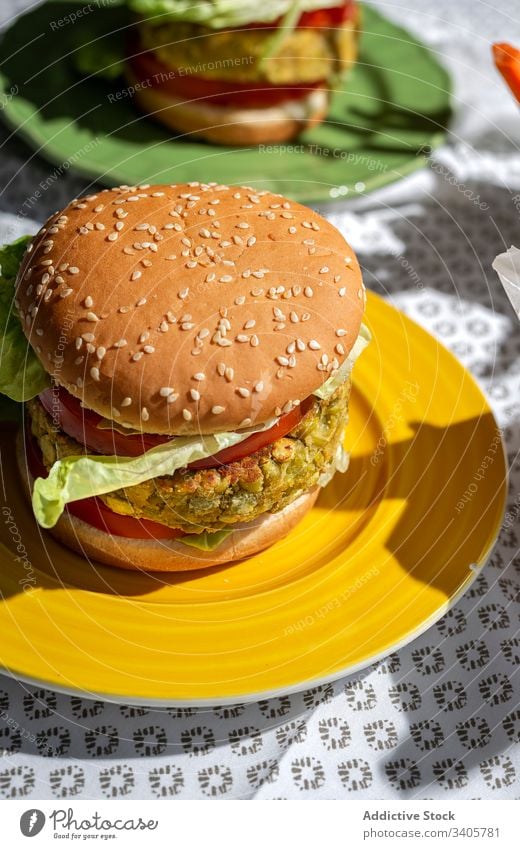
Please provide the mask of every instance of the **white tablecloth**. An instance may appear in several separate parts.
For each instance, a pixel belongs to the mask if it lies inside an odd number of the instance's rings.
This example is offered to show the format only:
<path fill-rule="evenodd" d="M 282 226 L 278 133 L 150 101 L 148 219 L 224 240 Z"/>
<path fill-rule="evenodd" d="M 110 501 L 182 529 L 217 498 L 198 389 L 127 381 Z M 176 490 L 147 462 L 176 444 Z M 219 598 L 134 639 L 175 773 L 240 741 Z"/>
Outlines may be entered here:
<path fill-rule="evenodd" d="M 520 246 L 519 205 L 514 196 L 520 189 L 520 114 L 490 63 L 491 40 L 520 40 L 520 10 L 515 0 L 486 3 L 476 0 L 415 0 L 411 2 L 378 2 L 380 8 L 421 35 L 453 70 L 458 115 L 448 144 L 437 154 L 434 166 L 388 189 L 329 213 L 359 253 L 368 286 L 387 297 L 443 341 L 471 369 L 490 399 L 506 438 L 511 475 L 509 513 L 493 556 L 469 592 L 455 608 L 417 641 L 360 674 L 298 695 L 232 708 L 147 710 L 73 698 L 0 678 L 0 796 L 7 798 L 254 798 L 258 799 L 371 798 L 511 798 L 518 797 L 520 717 L 518 698 L 520 559 L 517 554 L 520 501 L 520 328 L 490 266 L 494 256 L 515 241 Z M 0 167 L 0 240 L 5 242 L 29 227 L 16 213 L 37 184 L 53 170 L 2 129 Z M 85 182 L 69 173 L 52 183 L 35 209 L 40 220 L 84 189 Z M 28 1 L 3 0 L 1 16 L 4 22 Z"/>

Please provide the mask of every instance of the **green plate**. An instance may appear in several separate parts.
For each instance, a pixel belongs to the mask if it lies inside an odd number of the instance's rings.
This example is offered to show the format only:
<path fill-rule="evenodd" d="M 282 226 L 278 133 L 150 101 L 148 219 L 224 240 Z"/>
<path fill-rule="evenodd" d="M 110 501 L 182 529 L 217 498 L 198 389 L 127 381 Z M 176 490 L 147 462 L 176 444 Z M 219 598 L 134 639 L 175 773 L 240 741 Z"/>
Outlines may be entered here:
<path fill-rule="evenodd" d="M 198 180 L 253 184 L 306 202 L 320 202 L 366 192 L 381 187 L 425 164 L 425 151 L 442 143 L 450 113 L 450 77 L 431 52 L 411 35 L 369 7 L 364 7 L 360 58 L 343 89 L 335 92 L 327 122 L 301 135 L 291 151 L 281 146 L 269 151 L 253 148 L 228 148 L 177 138 L 137 110 L 129 97 L 114 102 L 108 95 L 125 88 L 125 81 L 78 76 L 72 60 L 80 38 L 103 38 L 103 33 L 129 24 L 124 8 L 100 9 L 89 14 L 87 22 L 55 27 L 77 5 L 51 1 L 21 16 L 4 34 L 0 49 L 0 106 L 3 119 L 40 154 L 62 170 L 70 168 L 108 185 Z"/>

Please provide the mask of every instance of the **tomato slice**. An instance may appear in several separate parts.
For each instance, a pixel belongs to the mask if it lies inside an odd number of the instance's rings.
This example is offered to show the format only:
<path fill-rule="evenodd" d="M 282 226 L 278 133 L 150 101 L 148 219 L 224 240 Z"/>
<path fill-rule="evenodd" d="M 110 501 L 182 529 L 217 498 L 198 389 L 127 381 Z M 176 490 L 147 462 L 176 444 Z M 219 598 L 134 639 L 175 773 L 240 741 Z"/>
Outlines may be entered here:
<path fill-rule="evenodd" d="M 140 81 L 146 82 L 146 87 L 157 89 L 183 100 L 210 100 L 212 104 L 222 106 L 266 107 L 276 105 L 285 101 L 304 98 L 314 89 L 324 84 L 322 80 L 312 83 L 284 85 L 275 85 L 264 82 L 244 83 L 205 78 L 194 75 L 179 76 L 178 69 L 172 69 L 162 62 L 150 51 L 139 53 L 136 46 L 135 54 L 129 57 L 129 63 L 136 78 Z"/>
<path fill-rule="evenodd" d="M 294 429 L 313 404 L 312 395 L 290 412 L 281 417 L 273 427 L 267 430 L 253 434 L 241 443 L 221 451 L 216 454 L 190 464 L 188 468 L 192 470 L 199 470 L 229 464 L 250 455 L 281 438 Z"/>
<path fill-rule="evenodd" d="M 332 28 L 340 26 L 348 20 L 355 19 L 357 11 L 355 0 L 348 0 L 343 5 L 312 11 L 302 13 L 297 26 L 300 28 L 311 28 L 315 27 Z"/>
<path fill-rule="evenodd" d="M 112 428 L 99 428 L 102 417 L 93 411 L 81 406 L 80 402 L 64 389 L 58 386 L 46 389 L 39 395 L 40 402 L 53 421 L 69 436 L 84 446 L 89 450 L 97 453 L 122 456 L 139 456 L 157 445 L 170 441 L 171 436 L 154 434 L 123 434 Z"/>
<path fill-rule="evenodd" d="M 69 504 L 66 508 L 70 514 L 84 521 L 88 524 L 111 535 L 135 539 L 173 539 L 184 536 L 184 532 L 146 519 L 139 519 L 129 516 L 118 514 L 108 508 L 100 498 L 94 496 L 89 498 L 76 501 Z"/>
<path fill-rule="evenodd" d="M 153 434 L 123 434 L 113 429 L 101 429 L 97 426 L 102 419 L 98 414 L 81 406 L 80 402 L 60 386 L 44 390 L 39 396 L 40 402 L 55 424 L 69 436 L 81 444 L 89 451 L 102 454 L 122 456 L 139 456 L 155 446 L 170 441 L 172 436 Z M 313 400 L 311 395 L 290 412 L 280 417 L 277 423 L 270 429 L 253 434 L 238 444 L 188 465 L 187 469 L 196 470 L 210 468 L 235 462 L 274 442 L 293 430 L 310 408 Z"/>
<path fill-rule="evenodd" d="M 88 524 L 110 535 L 135 539 L 173 539 L 184 536 L 184 532 L 178 529 L 174 529 L 150 520 L 136 518 L 115 513 L 98 497 L 94 496 L 70 503 L 66 509 L 70 514 L 84 521 Z M 27 432 L 25 438 L 27 464 L 33 478 L 41 477 L 45 478 L 49 474 L 43 462 L 41 452 L 33 437 Z"/>

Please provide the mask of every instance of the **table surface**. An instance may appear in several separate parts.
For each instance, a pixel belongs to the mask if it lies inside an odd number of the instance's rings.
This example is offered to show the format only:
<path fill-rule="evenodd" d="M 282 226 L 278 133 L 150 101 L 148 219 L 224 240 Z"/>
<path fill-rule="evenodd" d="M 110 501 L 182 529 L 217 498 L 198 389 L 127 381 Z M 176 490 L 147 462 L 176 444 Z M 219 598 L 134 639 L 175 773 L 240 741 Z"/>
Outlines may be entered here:
<path fill-rule="evenodd" d="M 116 798 L 393 799 L 518 798 L 520 718 L 518 676 L 520 641 L 518 636 L 520 571 L 518 525 L 520 510 L 520 336 L 517 320 L 490 266 L 494 256 L 516 241 L 520 247 L 520 114 L 490 62 L 490 43 L 496 39 L 520 43 L 520 12 L 516 0 L 436 0 L 414 0 L 414 4 L 389 0 L 376 6 L 420 35 L 449 67 L 454 77 L 456 114 L 448 141 L 425 170 L 388 189 L 326 212 L 358 251 L 367 284 L 436 335 L 472 371 L 489 397 L 506 440 L 510 470 L 510 496 L 505 525 L 490 561 L 465 597 L 436 625 L 409 646 L 355 676 L 293 696 L 242 706 L 207 709 L 149 709 L 117 706 L 41 690 L 0 676 L 0 798 Z M 0 127 L 0 241 L 11 241 L 91 186 L 67 169 L 50 166 L 4 129 Z M 30 4 L 27 0 L 3 0 L 0 19 L 2 27 Z"/>

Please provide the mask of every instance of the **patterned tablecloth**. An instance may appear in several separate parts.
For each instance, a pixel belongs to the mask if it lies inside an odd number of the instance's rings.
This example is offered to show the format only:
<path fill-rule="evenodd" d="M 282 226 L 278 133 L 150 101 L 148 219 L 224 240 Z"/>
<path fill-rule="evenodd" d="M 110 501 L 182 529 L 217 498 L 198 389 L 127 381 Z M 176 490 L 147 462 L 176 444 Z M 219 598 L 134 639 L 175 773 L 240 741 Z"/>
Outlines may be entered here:
<path fill-rule="evenodd" d="M 520 327 L 491 267 L 492 258 L 515 241 L 520 247 L 520 115 L 491 65 L 489 47 L 491 40 L 520 40 L 520 12 L 517 1 L 441 0 L 415 0 L 411 10 L 403 0 L 389 0 L 378 7 L 420 34 L 449 66 L 455 78 L 457 116 L 449 142 L 424 171 L 391 188 L 329 213 L 360 255 L 367 284 L 438 336 L 473 372 L 490 399 L 506 439 L 511 472 L 508 514 L 494 554 L 467 595 L 436 625 L 409 646 L 355 676 L 304 693 L 243 706 L 208 709 L 141 709 L 70 697 L 0 678 L 0 796 L 7 798 L 249 798 L 262 799 L 347 798 L 380 799 L 518 798 L 520 718 L 518 699 L 520 559 L 517 552 L 520 505 Z M 41 220 L 87 186 L 69 171 L 49 181 L 53 169 L 1 129 L 0 186 L 0 240 L 5 241 L 32 228 L 21 209 L 41 180 L 47 186 L 31 214 Z M 3 0 L 1 14 L 5 24 L 28 0 Z"/>

